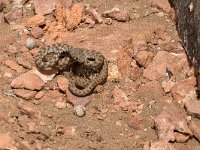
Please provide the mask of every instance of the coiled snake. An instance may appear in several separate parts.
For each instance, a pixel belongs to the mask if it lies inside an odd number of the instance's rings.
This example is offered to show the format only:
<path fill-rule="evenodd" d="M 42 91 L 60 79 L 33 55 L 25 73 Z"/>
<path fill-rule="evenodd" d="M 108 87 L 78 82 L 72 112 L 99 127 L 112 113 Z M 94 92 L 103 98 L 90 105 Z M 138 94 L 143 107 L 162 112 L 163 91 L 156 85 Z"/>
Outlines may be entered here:
<path fill-rule="evenodd" d="M 45 68 L 50 67 L 62 70 L 66 68 L 71 68 L 72 71 L 80 68 L 84 69 L 86 74 L 81 76 L 75 75 L 71 75 L 73 76 L 69 78 L 69 89 L 74 95 L 79 96 L 86 96 L 92 93 L 92 92 L 96 86 L 100 84 L 104 81 L 106 80 L 108 73 L 108 63 L 104 56 L 100 53 L 98 52 L 92 51 L 82 48 L 75 48 L 69 45 L 65 44 L 54 44 L 44 48 L 36 55 L 35 60 L 36 65 L 41 68 Z M 86 75 L 89 71 L 89 73 L 92 72 L 92 75 Z M 45 58 L 49 55 L 52 56 L 49 58 Z"/>

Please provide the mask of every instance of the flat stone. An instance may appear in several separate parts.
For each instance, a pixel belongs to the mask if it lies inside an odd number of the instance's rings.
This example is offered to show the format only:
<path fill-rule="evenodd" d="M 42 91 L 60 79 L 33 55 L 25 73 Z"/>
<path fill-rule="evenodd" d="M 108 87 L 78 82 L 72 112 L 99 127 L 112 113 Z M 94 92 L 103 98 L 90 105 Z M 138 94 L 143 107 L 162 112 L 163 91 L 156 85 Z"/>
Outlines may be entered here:
<path fill-rule="evenodd" d="M 200 127 L 199 129 L 200 125 L 200 120 L 196 119 L 195 120 L 191 120 L 191 122 L 189 124 L 190 129 L 191 129 L 194 135 L 198 140 L 200 143 Z"/>
<path fill-rule="evenodd" d="M 14 89 L 13 92 L 16 96 L 18 96 L 27 100 L 29 100 L 35 97 L 36 93 L 36 91 L 32 91 L 23 89 Z"/>
<path fill-rule="evenodd" d="M 185 102 L 185 106 L 186 110 L 189 114 L 195 116 L 193 117 L 197 117 L 200 118 L 200 101 L 194 100 L 189 100 Z"/>
<path fill-rule="evenodd" d="M 15 88 L 20 89 L 18 88 L 23 88 L 31 90 L 40 90 L 44 87 L 44 83 L 41 78 L 36 75 L 29 72 L 22 74 L 13 80 L 11 84 L 12 87 Z"/>
<path fill-rule="evenodd" d="M 195 77 L 191 77 L 177 82 L 176 83 L 173 87 L 171 91 L 173 97 L 175 101 L 180 102 L 184 102 L 196 99 L 196 89 L 195 87 L 196 83 L 196 79 Z"/>

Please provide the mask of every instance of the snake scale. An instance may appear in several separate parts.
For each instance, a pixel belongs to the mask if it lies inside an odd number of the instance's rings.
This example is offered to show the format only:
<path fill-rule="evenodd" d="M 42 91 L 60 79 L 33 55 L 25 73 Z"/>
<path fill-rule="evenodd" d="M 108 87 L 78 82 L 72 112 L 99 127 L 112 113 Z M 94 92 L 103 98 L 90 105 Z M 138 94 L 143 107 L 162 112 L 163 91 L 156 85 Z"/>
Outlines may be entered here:
<path fill-rule="evenodd" d="M 94 74 L 95 75 L 89 77 L 86 75 L 79 76 L 77 75 L 73 75 L 73 76 L 69 78 L 69 89 L 74 95 L 82 97 L 91 94 L 95 87 L 100 84 L 104 81 L 106 80 L 108 73 L 108 63 L 104 56 L 100 53 L 95 51 L 91 51 L 83 48 L 76 48 L 67 44 L 54 44 L 44 48 L 36 55 L 35 60 L 36 65 L 40 68 L 49 68 L 47 67 L 55 68 L 61 70 L 65 69 L 67 67 L 71 68 L 71 70 L 75 70 L 81 68 L 85 70 L 84 73 L 90 72 L 91 71 L 91 69 Z M 51 57 L 49 58 L 45 58 L 49 56 L 47 55 L 51 55 Z"/>

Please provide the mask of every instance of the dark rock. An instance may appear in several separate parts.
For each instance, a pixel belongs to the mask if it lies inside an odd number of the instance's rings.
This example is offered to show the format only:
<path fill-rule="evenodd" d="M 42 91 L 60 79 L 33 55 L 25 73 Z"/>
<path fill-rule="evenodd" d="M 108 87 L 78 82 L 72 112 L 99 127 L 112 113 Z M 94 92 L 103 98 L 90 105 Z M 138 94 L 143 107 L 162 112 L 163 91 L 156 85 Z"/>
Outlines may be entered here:
<path fill-rule="evenodd" d="M 174 7 L 176 14 L 177 29 L 179 33 L 179 35 L 182 41 L 182 44 L 184 47 L 188 57 L 192 65 L 194 65 L 199 74 L 200 72 L 199 68 L 200 66 L 200 25 L 199 27 L 200 21 L 200 1 L 196 0 L 186 0 L 182 1 L 178 0 L 169 0 L 170 2 Z M 200 86 L 199 81 L 200 75 L 198 75 L 197 76 L 198 87 L 198 91 L 200 90 Z"/>

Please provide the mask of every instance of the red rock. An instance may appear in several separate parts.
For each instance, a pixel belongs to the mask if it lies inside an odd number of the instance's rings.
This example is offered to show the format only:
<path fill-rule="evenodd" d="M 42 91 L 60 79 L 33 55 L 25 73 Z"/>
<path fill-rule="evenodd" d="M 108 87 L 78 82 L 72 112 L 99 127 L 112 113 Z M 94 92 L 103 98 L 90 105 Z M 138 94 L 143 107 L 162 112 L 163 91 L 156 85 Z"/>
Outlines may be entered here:
<path fill-rule="evenodd" d="M 35 131 L 36 123 L 34 122 L 29 122 L 28 124 L 27 122 L 28 129 L 29 131 L 34 132 Z"/>
<path fill-rule="evenodd" d="M 191 136 L 192 136 L 192 133 L 190 129 L 187 124 L 187 116 L 185 112 L 186 111 L 184 111 L 178 107 L 177 107 L 173 105 L 168 106 L 170 107 L 165 107 L 163 111 L 160 115 L 155 118 L 155 124 L 156 128 L 158 131 L 158 135 L 160 140 L 170 141 L 174 141 L 175 140 L 174 131 L 175 130 L 186 135 Z"/>
<path fill-rule="evenodd" d="M 42 37 L 43 33 L 43 30 L 39 27 L 33 27 L 31 31 L 32 36 L 37 39 L 41 37 Z"/>
<path fill-rule="evenodd" d="M 174 133 L 176 141 L 176 142 L 183 143 L 188 142 L 186 141 L 190 138 L 189 137 L 188 135 L 181 134 L 183 133 L 176 132 Z"/>
<path fill-rule="evenodd" d="M 198 140 L 200 143 L 200 127 L 199 129 L 200 125 L 200 120 L 194 119 L 196 120 L 191 120 L 191 122 L 189 124 L 190 129 L 191 129 L 194 135 Z"/>
<path fill-rule="evenodd" d="M 4 64 L 13 70 L 18 71 L 16 72 L 21 73 L 23 70 L 24 69 L 20 66 L 14 61 L 10 60 L 6 60 L 5 62 L 6 63 Z"/>
<path fill-rule="evenodd" d="M 10 45 L 8 47 L 8 51 L 7 51 L 9 55 L 13 55 L 17 54 L 18 51 L 17 50 L 16 46 Z"/>
<path fill-rule="evenodd" d="M 136 130 L 140 130 L 143 129 L 143 119 L 139 116 L 135 116 L 131 118 L 130 117 L 128 124 L 129 127 Z"/>
<path fill-rule="evenodd" d="M 45 17 L 40 14 L 38 15 L 36 15 L 30 18 L 26 21 L 26 26 L 29 27 L 33 27 L 40 26 L 45 24 Z"/>
<path fill-rule="evenodd" d="M 80 3 L 77 3 L 73 5 L 70 12 L 69 10 L 66 14 L 66 18 L 65 23 L 66 21 L 66 27 L 68 30 L 72 30 L 78 27 L 79 23 L 80 23 L 82 18 L 84 14 L 85 9 L 84 4 Z"/>
<path fill-rule="evenodd" d="M 12 81 L 11 86 L 14 88 L 23 88 L 31 90 L 40 90 L 44 87 L 44 83 L 41 78 L 36 75 L 29 72 L 25 73 L 19 76 Z"/>
<path fill-rule="evenodd" d="M 32 68 L 34 69 L 30 70 L 30 74 L 31 73 L 37 76 L 41 79 L 42 79 L 43 82 L 46 83 L 49 81 L 52 81 L 57 73 L 59 71 L 55 69 L 45 70 L 41 69 L 43 70 L 39 70 L 36 68 Z"/>
<path fill-rule="evenodd" d="M 17 60 L 18 64 L 23 66 L 23 67 L 27 69 L 31 69 L 32 67 L 32 66 L 28 61 L 21 58 L 17 58 Z"/>
<path fill-rule="evenodd" d="M 193 117 L 197 117 L 200 118 L 200 101 L 196 100 L 187 100 L 185 103 L 185 107 L 187 111 L 189 114 L 195 116 Z"/>
<path fill-rule="evenodd" d="M 95 23 L 95 21 L 91 18 L 86 18 L 85 22 L 83 23 L 89 24 L 89 27 L 92 28 L 94 27 Z"/>
<path fill-rule="evenodd" d="M 166 93 L 170 92 L 173 87 L 175 84 L 175 82 L 171 80 L 166 80 L 162 82 L 162 86 L 164 90 L 165 94 Z"/>
<path fill-rule="evenodd" d="M 58 77 L 57 79 L 57 83 L 60 90 L 64 92 L 66 92 L 68 89 L 68 82 L 67 78 L 63 77 Z"/>
<path fill-rule="evenodd" d="M 21 5 L 25 4 L 28 0 L 13 0 L 13 3 L 16 5 Z"/>
<path fill-rule="evenodd" d="M 166 142 L 171 141 L 173 141 L 171 142 L 175 141 L 174 131 L 175 127 L 176 126 L 172 124 L 169 119 L 165 117 L 164 116 L 164 119 L 162 115 L 158 115 L 160 116 L 156 117 L 155 122 L 155 124 L 159 138 L 159 140 L 168 141 Z"/>
<path fill-rule="evenodd" d="M 21 89 L 14 89 L 13 92 L 16 96 L 23 98 L 27 100 L 29 100 L 35 97 L 36 93 L 36 91 L 33 91 Z"/>
<path fill-rule="evenodd" d="M 166 77 L 166 68 L 167 68 L 174 74 L 175 74 L 180 77 L 185 77 L 189 69 L 189 66 L 186 55 L 183 53 L 178 54 L 166 52 L 167 51 L 158 51 L 158 52 L 153 59 L 153 60 L 147 67 L 144 71 L 143 74 L 143 76 L 150 80 L 158 80 L 161 78 Z M 174 65 L 175 64 L 177 65 Z"/>
<path fill-rule="evenodd" d="M 159 142 L 155 142 L 151 143 L 151 145 L 150 150 L 176 150 L 172 144 L 167 142 L 168 141 L 157 141 Z"/>
<path fill-rule="evenodd" d="M 4 7 L 5 9 L 6 5 L 4 2 L 0 2 L 0 13 L 3 9 Z"/>
<path fill-rule="evenodd" d="M 13 139 L 7 134 L 0 133 L 0 149 L 3 149 L 1 150 L 6 149 L 10 149 L 17 150 L 16 147 L 12 146 L 13 142 Z"/>
<path fill-rule="evenodd" d="M 67 104 L 66 106 L 66 102 L 56 102 L 55 107 L 59 109 L 63 109 L 66 108 Z"/>
<path fill-rule="evenodd" d="M 125 48 L 118 50 L 117 66 L 122 78 L 124 79 L 131 78 L 132 80 L 136 80 L 137 79 L 141 76 L 142 72 L 141 68 L 138 67 L 135 61 L 133 61 L 131 57 L 128 53 L 126 48 Z M 127 59 L 124 59 L 125 58 Z"/>
<path fill-rule="evenodd" d="M 14 24 L 22 20 L 22 13 L 23 15 L 22 9 L 22 5 L 17 5 L 19 6 L 13 7 L 13 9 L 11 11 L 5 14 L 4 15 L 4 16 L 6 20 L 9 24 Z"/>
<path fill-rule="evenodd" d="M 120 89 L 120 88 L 116 86 L 112 92 L 113 93 L 114 101 L 113 99 L 113 104 L 120 108 L 124 110 L 128 109 L 128 108 L 131 104 L 129 101 L 129 99 L 124 91 Z"/>
<path fill-rule="evenodd" d="M 86 9 L 86 10 L 91 17 L 92 15 L 92 19 L 96 21 L 98 23 L 102 23 L 103 21 L 103 20 L 101 16 L 96 10 L 89 7 Z"/>
<path fill-rule="evenodd" d="M 136 55 L 135 58 L 138 63 L 145 68 L 147 67 L 147 66 L 150 62 L 154 55 L 154 53 L 149 51 L 147 51 L 141 50 L 143 51 L 139 51 Z"/>
<path fill-rule="evenodd" d="M 125 10 L 120 10 L 120 9 L 116 7 L 115 6 L 112 10 L 104 12 L 102 15 L 102 16 L 108 18 L 106 17 L 110 18 L 120 21 L 125 22 L 130 20 L 130 16 L 129 11 Z"/>
<path fill-rule="evenodd" d="M 152 0 L 151 2 L 152 6 L 154 6 L 158 7 L 158 8 L 163 10 L 168 13 L 172 10 L 170 4 L 168 0 Z"/>
<path fill-rule="evenodd" d="M 170 68 L 171 71 L 171 65 L 169 64 L 174 64 L 175 58 L 175 56 L 165 51 L 159 51 L 153 59 L 152 63 L 150 63 L 144 71 L 143 74 L 144 77 L 150 80 L 155 80 L 160 78 L 166 76 L 166 68 Z"/>
<path fill-rule="evenodd" d="M 38 111 L 36 107 L 32 104 L 30 104 L 18 103 L 17 107 L 21 112 L 22 113 L 26 115 L 31 118 L 34 117 L 32 118 L 40 119 L 41 117 L 41 111 Z"/>
<path fill-rule="evenodd" d="M 56 101 L 57 102 L 58 101 L 63 102 L 64 101 L 64 97 L 63 96 L 59 91 L 55 90 L 51 91 L 53 90 L 51 90 L 46 93 L 45 94 L 40 100 L 43 101 Z"/>
<path fill-rule="evenodd" d="M 196 99 L 196 91 L 195 87 L 196 83 L 196 79 L 195 77 L 192 77 L 185 79 L 178 82 L 174 85 L 171 91 L 173 97 L 175 101 L 180 102 L 184 102 L 188 101 L 192 99 L 192 100 Z"/>
<path fill-rule="evenodd" d="M 39 91 L 35 96 L 35 100 L 36 98 L 37 100 L 42 98 L 43 97 L 45 93 L 43 91 Z"/>
<path fill-rule="evenodd" d="M 49 14 L 55 10 L 55 6 L 57 2 L 57 0 L 47 0 L 43 1 L 39 0 L 34 0 L 35 13 L 37 14 L 44 15 Z"/>

